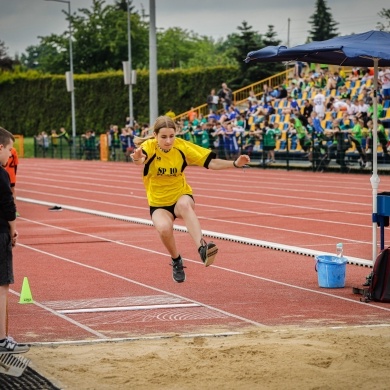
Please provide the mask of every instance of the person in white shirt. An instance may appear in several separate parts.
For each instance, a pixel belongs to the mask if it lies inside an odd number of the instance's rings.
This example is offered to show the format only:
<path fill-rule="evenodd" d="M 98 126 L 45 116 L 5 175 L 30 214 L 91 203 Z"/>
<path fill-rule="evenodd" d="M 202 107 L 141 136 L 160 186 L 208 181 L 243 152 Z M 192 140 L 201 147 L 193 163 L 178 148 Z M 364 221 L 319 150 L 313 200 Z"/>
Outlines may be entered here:
<path fill-rule="evenodd" d="M 369 107 L 369 105 L 365 104 L 363 100 L 361 98 L 358 102 L 357 109 L 358 107 L 358 112 L 356 115 L 356 116 L 358 119 L 362 119 L 365 121 L 367 116 L 367 112 Z"/>
<path fill-rule="evenodd" d="M 317 91 L 316 89 L 316 94 L 313 99 L 314 106 L 314 110 L 317 114 L 320 119 L 323 119 L 325 115 L 325 104 L 326 100 L 325 96 L 320 92 L 322 91 L 318 89 Z"/>
<path fill-rule="evenodd" d="M 356 104 L 352 101 L 350 99 L 346 99 L 347 108 L 347 112 L 349 116 L 355 116 L 358 112 L 358 108 Z"/>
<path fill-rule="evenodd" d="M 340 100 L 336 98 L 333 98 L 330 100 L 333 106 L 334 111 L 338 112 L 341 111 L 346 111 L 348 107 L 348 105 L 346 101 L 342 99 L 343 100 Z"/>
<path fill-rule="evenodd" d="M 388 68 L 387 68 L 380 72 L 379 71 L 379 75 L 378 80 L 380 83 L 382 87 L 382 92 L 384 100 L 390 100 L 390 69 Z"/>

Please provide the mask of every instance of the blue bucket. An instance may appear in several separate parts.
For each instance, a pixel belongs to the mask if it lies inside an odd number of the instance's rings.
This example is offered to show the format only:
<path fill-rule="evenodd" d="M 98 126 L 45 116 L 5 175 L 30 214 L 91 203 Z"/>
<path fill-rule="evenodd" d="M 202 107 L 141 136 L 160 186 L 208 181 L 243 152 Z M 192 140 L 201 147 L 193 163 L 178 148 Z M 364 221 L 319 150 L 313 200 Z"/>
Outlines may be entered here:
<path fill-rule="evenodd" d="M 346 270 L 347 258 L 328 255 L 320 255 L 316 257 L 316 262 L 315 269 L 318 274 L 318 281 L 319 287 L 328 288 L 343 288 L 345 285 Z"/>

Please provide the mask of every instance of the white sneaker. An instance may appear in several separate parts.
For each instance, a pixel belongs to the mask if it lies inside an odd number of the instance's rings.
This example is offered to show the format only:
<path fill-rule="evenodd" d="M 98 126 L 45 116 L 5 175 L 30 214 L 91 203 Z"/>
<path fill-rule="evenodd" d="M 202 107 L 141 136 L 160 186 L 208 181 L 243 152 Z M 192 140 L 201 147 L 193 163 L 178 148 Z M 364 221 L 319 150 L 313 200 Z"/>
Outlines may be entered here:
<path fill-rule="evenodd" d="M 16 354 L 28 352 L 30 348 L 27 344 L 19 344 L 11 337 L 7 337 L 7 338 L 3 340 L 0 344 L 0 354 Z"/>

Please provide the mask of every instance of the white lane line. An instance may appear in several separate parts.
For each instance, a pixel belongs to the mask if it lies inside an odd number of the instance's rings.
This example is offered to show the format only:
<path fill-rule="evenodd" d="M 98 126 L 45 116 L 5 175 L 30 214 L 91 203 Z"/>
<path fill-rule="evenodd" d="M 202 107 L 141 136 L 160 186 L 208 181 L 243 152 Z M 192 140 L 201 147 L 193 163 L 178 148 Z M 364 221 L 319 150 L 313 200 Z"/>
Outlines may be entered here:
<path fill-rule="evenodd" d="M 263 228 L 273 230 L 289 232 L 293 233 L 297 233 L 297 230 L 288 229 L 277 227 L 273 227 L 266 225 L 255 224 L 228 220 L 218 219 L 206 217 L 199 217 L 199 219 L 206 220 L 214 221 L 222 223 L 231 224 L 241 225 L 245 226 Z M 310 232 L 299 232 L 306 235 L 313 236 L 323 237 L 335 239 L 346 242 L 371 245 L 373 243 L 369 241 L 365 241 L 350 239 L 343 237 L 321 234 Z M 350 224 L 340 222 L 341 225 L 348 225 Z M 369 228 L 369 226 L 364 226 L 360 225 L 360 227 L 365 227 Z"/>
<path fill-rule="evenodd" d="M 20 175 L 23 180 L 23 185 L 32 186 L 43 186 L 53 188 L 68 188 L 69 190 L 73 190 L 73 188 L 63 187 L 62 183 L 68 185 L 75 184 L 79 186 L 79 181 L 74 180 L 74 175 L 61 175 L 60 180 L 56 174 L 53 174 L 54 178 L 42 177 L 40 174 L 40 183 L 33 181 L 27 181 L 33 178 L 31 174 Z M 78 176 L 84 176 L 84 184 L 96 186 L 102 188 L 124 190 L 127 194 L 129 189 L 127 183 L 123 184 L 123 176 L 118 177 L 118 179 L 108 179 L 105 174 L 105 178 L 91 177 L 91 172 L 81 173 L 83 172 L 78 172 Z M 367 198 L 368 202 L 372 199 L 372 194 L 356 194 L 356 191 L 363 189 L 360 187 L 348 187 L 349 193 L 344 193 L 331 191 L 295 188 L 289 187 L 287 192 L 303 193 L 306 195 L 310 193 L 318 194 L 323 196 L 328 195 L 336 195 L 340 197 L 349 197 L 352 190 L 354 193 L 354 198 Z M 251 183 L 251 190 L 261 190 L 260 195 L 273 196 L 274 192 L 270 193 L 264 193 L 263 190 L 277 190 L 274 182 L 266 182 L 262 180 L 260 187 Z M 190 184 L 198 190 L 205 191 L 209 190 L 209 188 L 199 187 L 204 184 L 204 180 L 200 182 L 200 177 L 195 180 L 192 178 Z M 224 181 L 218 184 L 218 190 L 222 187 L 227 187 L 226 192 L 230 192 L 231 185 L 224 175 Z M 241 191 L 235 190 L 236 193 L 243 194 L 253 194 L 253 192 Z M 140 186 L 134 189 L 143 193 L 145 193 L 144 187 Z M 56 185 L 44 184 L 47 182 L 52 182 Z M 327 185 L 322 187 L 328 190 L 330 185 Z M 237 180 L 229 180 L 236 185 Z M 102 183 L 97 183 L 97 180 L 102 180 Z M 116 185 L 113 183 L 121 183 L 122 185 Z M 104 194 L 109 194 L 106 192 L 98 192 Z M 43 171 L 44 174 L 47 175 L 47 171 Z M 254 194 L 258 195 L 259 191 Z M 34 171 L 35 175 L 38 171 Z M 110 174 L 110 178 L 114 177 Z"/>
<path fill-rule="evenodd" d="M 334 214 L 344 214 L 361 215 L 366 216 L 368 212 L 348 211 L 344 209 L 340 210 L 330 210 L 325 208 L 313 207 L 307 205 L 303 206 L 299 205 L 284 204 L 283 207 L 287 207 L 295 209 L 303 209 L 307 211 L 310 210 L 318 212 L 326 212 Z M 30 184 L 28 189 L 20 188 L 19 191 L 39 195 L 60 197 L 62 198 L 79 200 L 84 201 L 93 201 L 99 203 L 118 204 L 114 202 L 104 202 L 89 198 L 88 199 L 55 193 L 51 194 L 47 192 L 31 190 L 31 187 L 39 184 L 33 183 L 23 183 L 26 184 Z M 240 199 L 240 203 L 248 203 L 266 205 L 281 207 L 280 203 L 272 202 L 268 202 L 260 200 Z M 116 193 L 114 196 L 135 199 L 145 199 L 145 196 L 130 195 L 128 190 L 122 187 L 118 187 L 122 189 L 127 190 L 127 192 L 123 194 Z M 110 192 L 105 192 L 88 189 L 77 188 L 77 192 L 83 192 L 91 194 L 99 194 L 109 196 Z M 50 188 L 63 190 L 74 191 L 75 189 L 71 187 L 66 187 L 55 185 L 38 185 L 41 190 L 43 186 Z M 196 193 L 196 198 L 216 199 L 221 199 L 221 196 L 204 195 L 200 193 Z M 238 198 L 232 198 L 222 197 L 223 201 L 234 202 L 235 204 Z M 359 203 L 347 202 L 348 205 L 367 206 L 368 209 L 371 205 Z M 278 216 L 282 218 L 288 218 L 295 219 L 295 216 L 287 216 L 275 214 L 269 214 L 270 215 Z M 197 190 L 202 190 L 207 191 L 208 188 L 197 188 Z M 316 221 L 318 219 L 309 218 L 304 218 L 304 219 Z M 257 193 L 244 192 L 248 194 L 258 195 Z M 207 204 L 206 207 L 214 207 L 214 205 Z M 258 213 L 261 215 L 269 215 L 266 213 Z M 124 207 L 132 207 L 128 205 L 123 204 Z M 235 209 L 234 210 L 240 211 L 243 209 Z M 235 191 L 225 191 L 231 193 Z M 326 222 L 332 223 L 328 221 L 322 221 Z M 242 192 L 236 191 L 236 192 L 240 193 Z M 298 199 L 302 198 L 296 197 Z M 335 201 L 337 203 L 341 203 L 339 202 Z"/>
<path fill-rule="evenodd" d="M 200 304 L 191 303 L 186 304 L 181 304 L 159 305 L 149 305 L 139 306 L 117 307 L 107 307 L 97 308 L 73 309 L 57 310 L 58 313 L 65 314 L 91 313 L 109 312 L 122 311 L 128 311 L 147 310 L 162 309 L 181 308 L 200 307 Z"/>
<path fill-rule="evenodd" d="M 373 196 L 365 187 L 368 181 L 360 180 L 354 180 L 350 177 L 344 183 L 349 185 L 342 186 L 343 183 L 337 183 L 337 191 L 327 191 L 331 186 L 331 179 L 326 185 L 324 180 L 313 179 L 307 175 L 299 175 L 294 171 L 292 178 L 281 177 L 279 170 L 277 177 L 278 183 L 282 183 L 281 188 L 289 187 L 289 191 L 324 194 L 346 196 L 350 196 L 351 192 L 356 192 L 356 190 L 367 192 L 367 195 L 356 195 L 369 198 Z M 140 173 L 130 169 L 120 170 L 121 166 L 113 173 L 109 167 L 110 172 L 110 176 L 102 169 L 97 170 L 95 165 L 91 177 L 91 170 L 72 170 L 72 166 L 67 165 L 61 177 L 67 182 L 73 183 L 74 175 L 82 176 L 93 185 L 96 185 L 96 180 L 100 180 L 106 183 L 123 183 L 123 175 L 128 176 L 134 173 L 138 174 Z M 212 180 L 218 182 L 218 188 L 223 187 L 231 187 L 230 183 L 237 184 L 237 174 L 224 173 L 223 177 L 215 176 L 210 177 L 210 172 L 203 173 L 203 170 L 192 170 L 187 173 L 193 185 L 204 184 L 205 180 Z M 27 171 L 25 166 L 21 167 L 20 177 L 24 179 L 28 179 L 37 174 L 41 177 L 41 173 L 45 175 L 41 180 L 50 181 L 61 182 L 56 172 L 48 172 L 47 167 L 43 168 L 38 166 Z M 251 178 L 254 178 L 250 188 L 264 190 L 264 188 L 275 190 L 275 181 L 269 176 L 262 175 L 263 171 L 251 170 Z M 313 187 L 323 188 L 324 190 L 313 191 Z M 256 179 L 261 180 L 261 186 L 256 184 Z M 347 190 L 347 193 L 340 192 L 340 190 Z M 255 171 L 259 175 L 252 175 Z M 53 175 L 53 179 L 48 178 Z M 145 190 L 140 185 L 140 189 Z M 336 179 L 333 175 L 333 179 L 340 180 Z"/>
<path fill-rule="evenodd" d="M 57 311 L 73 309 L 74 310 L 79 309 L 103 307 L 137 306 L 156 305 L 179 304 L 186 303 L 185 300 L 167 296 L 154 294 L 154 295 L 116 297 L 112 298 L 104 298 L 78 299 L 54 301 L 45 301 L 41 303 Z"/>
<path fill-rule="evenodd" d="M 253 321 L 238 317 L 232 314 L 194 300 L 189 299 L 182 296 L 152 287 L 144 284 L 109 272 L 101 269 L 57 256 L 22 244 L 17 244 L 29 249 L 37 251 L 44 254 L 88 268 L 96 270 L 107 274 L 136 284 L 159 292 L 191 302 L 196 303 L 204 307 L 210 308 L 212 310 L 216 310 L 226 315 L 241 319 L 248 322 L 252 322 Z M 367 306 L 366 303 L 320 291 L 310 289 L 303 287 L 290 284 L 267 278 L 230 269 L 213 264 L 213 267 L 228 272 L 280 285 L 312 293 L 323 295 L 353 303 L 359 304 Z M 91 234 L 76 231 L 69 229 L 34 221 L 27 220 L 36 224 L 76 234 L 90 237 L 104 241 L 114 243 L 122 246 L 129 247 L 140 250 L 171 258 L 167 254 L 142 247 L 124 243 L 120 241 L 113 240 L 103 237 Z M 390 309 L 371 304 L 369 307 L 375 309 L 390 311 Z M 203 266 L 200 262 L 191 259 L 185 258 L 183 259 L 195 264 Z M 259 323 L 255 322 L 253 323 L 259 326 Z M 310 251 L 314 253 L 318 251 Z M 321 254 L 325 254 L 322 251 Z"/>
<path fill-rule="evenodd" d="M 60 256 L 19 243 L 18 246 L 52 257 L 56 259 L 77 265 L 89 269 L 96 271 L 115 278 L 120 279 L 157 292 L 162 293 L 188 301 L 208 309 L 224 314 L 224 315 L 259 327 L 265 326 L 265 325 L 255 321 L 234 314 L 217 308 L 192 299 L 187 298 L 152 286 L 141 283 L 129 278 L 92 266 L 88 265 Z M 88 234 L 84 234 L 120 245 L 127 246 L 168 257 L 170 256 L 160 252 L 122 243 L 118 241 L 102 238 Z M 54 310 L 48 308 L 49 311 L 56 315 L 63 317 L 63 315 L 54 311 Z M 80 235 L 85 235 L 82 233 L 66 229 L 63 229 Z M 198 260 L 196 263 L 200 264 Z"/>
<path fill-rule="evenodd" d="M 202 230 L 204 236 L 255 246 L 271 249 L 275 249 L 281 251 L 315 257 L 319 255 L 334 255 L 331 253 L 287 245 L 256 239 L 251 239 L 246 237 L 221 233 L 212 231 Z M 95 215 L 128 222 L 136 223 L 149 226 L 153 226 L 152 221 L 141 218 L 130 217 L 122 215 L 99 211 L 92 209 L 81 208 L 67 205 L 62 205 L 63 209 Z M 372 261 L 354 257 L 348 255 L 348 263 L 368 267 L 372 267 Z M 23 201 L 30 203 L 48 206 L 52 205 L 52 203 L 26 198 L 17 198 Z M 179 225 L 174 225 L 174 230 L 183 232 L 187 232 L 187 228 Z M 24 218 L 19 218 L 31 222 L 41 224 L 41 223 Z M 73 233 L 82 234 L 78 232 L 72 231 Z M 89 235 L 92 237 L 97 237 L 93 235 Z M 41 225 L 50 226 L 45 224 Z"/>
<path fill-rule="evenodd" d="M 34 300 L 33 304 L 55 315 L 66 321 L 71 323 L 76 326 L 96 336 L 101 339 L 105 339 L 108 337 L 103 334 L 97 331 L 93 330 L 93 329 L 78 322 L 60 313 Z M 20 297 L 20 294 L 15 291 L 11 289 L 9 289 L 10 292 L 15 295 L 19 297 Z M 25 246 L 21 244 L 20 244 L 20 246 Z"/>

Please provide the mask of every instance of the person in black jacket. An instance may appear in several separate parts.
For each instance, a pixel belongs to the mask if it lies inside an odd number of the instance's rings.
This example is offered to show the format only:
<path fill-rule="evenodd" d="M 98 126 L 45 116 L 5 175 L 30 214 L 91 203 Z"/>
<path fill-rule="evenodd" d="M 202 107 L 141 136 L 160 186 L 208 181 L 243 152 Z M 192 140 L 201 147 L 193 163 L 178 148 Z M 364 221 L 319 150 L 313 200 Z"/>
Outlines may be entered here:
<path fill-rule="evenodd" d="M 29 350 L 29 346 L 17 343 L 7 335 L 7 298 L 10 284 L 14 283 L 12 255 L 12 247 L 15 246 L 18 234 L 16 230 L 16 209 L 13 196 L 11 189 L 9 176 L 7 172 L 3 167 L 7 164 L 15 140 L 12 134 L 0 126 L 0 161 L 1 165 L 0 170 L 0 354 L 5 354 L 9 353 L 13 354 L 26 352 Z"/>

